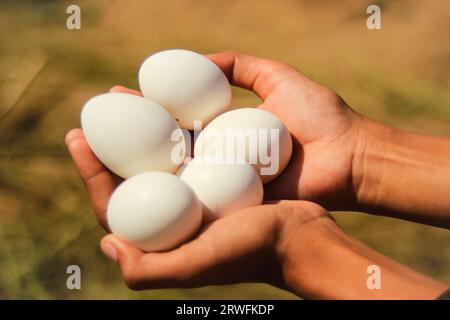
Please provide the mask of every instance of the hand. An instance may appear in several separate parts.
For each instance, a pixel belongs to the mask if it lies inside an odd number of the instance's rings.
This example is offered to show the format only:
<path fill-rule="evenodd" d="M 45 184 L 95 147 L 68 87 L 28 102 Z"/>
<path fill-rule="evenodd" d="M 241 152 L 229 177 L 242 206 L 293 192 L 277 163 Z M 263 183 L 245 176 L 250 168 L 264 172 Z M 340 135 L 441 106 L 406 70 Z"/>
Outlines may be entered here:
<path fill-rule="evenodd" d="M 373 251 L 357 241 L 346 236 L 327 212 L 316 204 L 304 201 L 282 201 L 279 203 L 244 209 L 204 226 L 193 240 L 171 251 L 162 253 L 145 253 L 127 244 L 111 234 L 102 239 L 101 247 L 106 256 L 118 263 L 128 286 L 133 289 L 186 287 L 243 282 L 265 282 L 291 291 L 305 298 L 369 299 L 378 298 L 384 299 L 407 298 L 420 299 L 437 297 L 447 287 L 428 278 L 424 277 Z M 107 229 L 106 210 L 108 199 L 119 182 L 93 154 L 79 129 L 74 129 L 67 134 L 66 141 L 76 165 L 88 189 L 98 219 L 101 225 Z M 370 265 L 378 265 L 383 275 L 383 290 L 368 290 L 366 286 L 366 268 Z M 114 91 L 123 89 L 115 87 Z"/>
<path fill-rule="evenodd" d="M 227 284 L 241 282 L 264 282 L 284 288 L 289 288 L 284 278 L 283 261 L 287 261 L 286 242 L 295 234 L 301 232 L 304 243 L 297 244 L 307 250 L 311 247 L 309 243 L 317 241 L 321 232 L 326 233 L 327 228 L 338 229 L 333 219 L 324 209 L 315 204 L 303 201 L 283 201 L 277 204 L 271 204 L 245 209 L 205 225 L 193 240 L 172 251 L 163 253 L 145 253 L 127 244 L 111 234 L 106 236 L 101 242 L 103 253 L 119 264 L 128 287 L 135 289 L 179 287 L 193 287 L 217 284 Z M 109 198 L 121 179 L 113 174 L 96 158 L 84 137 L 81 129 L 73 129 L 66 135 L 66 143 L 78 170 L 88 190 L 99 223 L 107 230 L 106 209 Z M 113 87 L 111 91 L 139 94 L 122 87 Z M 306 240 L 308 236 L 315 237 L 312 241 Z M 295 288 L 290 289 L 295 292 Z"/>
<path fill-rule="evenodd" d="M 205 226 L 194 240 L 170 252 L 146 254 L 109 235 L 102 240 L 102 248 L 106 255 L 119 263 L 129 286 L 133 288 L 183 287 L 251 281 L 261 281 L 287 288 L 306 298 L 416 298 L 433 298 L 444 290 L 445 286 L 419 274 L 377 253 L 344 234 L 323 208 L 309 202 L 297 201 L 245 209 Z M 223 68 L 234 84 L 253 89 L 265 100 L 261 106 L 278 115 L 287 125 L 298 145 L 290 165 L 281 177 L 268 186 L 269 194 L 273 197 L 313 198 L 330 207 L 340 207 L 338 199 L 352 201 L 355 177 L 353 160 L 363 132 L 367 134 L 367 121 L 352 111 L 333 93 L 309 80 L 293 69 L 283 64 L 232 53 L 223 53 L 209 56 Z M 121 180 L 109 171 L 93 154 L 80 129 L 73 129 L 66 135 L 66 144 L 87 187 L 99 222 L 107 229 L 106 212 L 107 203 L 111 194 Z M 300 92 L 284 101 L 309 102 L 313 110 L 290 110 L 293 114 L 288 116 L 283 105 L 269 99 L 270 90 L 279 91 L 294 80 Z M 368 265 L 379 265 L 385 280 L 382 290 L 367 290 L 365 272 Z M 254 75 L 256 65 L 269 65 L 273 68 Z M 111 91 L 140 94 L 122 87 L 114 87 Z M 303 121 L 306 134 L 292 115 L 312 121 Z M 328 158 L 333 155 L 337 156 L 335 163 Z M 322 179 L 315 178 L 313 170 L 317 170 L 317 175 Z M 243 65 L 248 67 L 237 72 Z M 449 143 L 442 140 L 441 145 Z M 245 59 L 253 60 L 252 64 Z"/>
<path fill-rule="evenodd" d="M 295 292 L 295 288 L 289 288 L 284 277 L 283 262 L 286 255 L 286 243 L 294 234 L 303 232 L 305 240 L 314 232 L 320 240 L 319 229 L 328 227 L 337 227 L 326 211 L 315 204 L 301 201 L 295 202 L 286 201 L 276 204 L 271 204 L 244 209 L 205 225 L 193 240 L 169 252 L 157 253 L 146 253 L 127 244 L 112 234 L 105 236 L 101 242 L 101 248 L 108 257 L 119 264 L 126 283 L 132 289 L 196 287 L 247 282 L 260 282 L 291 289 Z M 304 249 L 308 248 L 305 242 Z"/>
<path fill-rule="evenodd" d="M 385 215 L 450 228 L 450 198 L 447 191 L 450 183 L 450 139 L 418 135 L 399 130 L 370 120 L 353 111 L 336 93 L 314 82 L 290 66 L 283 63 L 259 58 L 231 51 L 208 55 L 226 74 L 231 84 L 254 91 L 263 101 L 259 107 L 277 115 L 287 126 L 294 140 L 293 154 L 289 165 L 278 178 L 265 186 L 265 197 L 271 199 L 300 199 L 314 201 L 329 210 L 352 210 Z"/>
<path fill-rule="evenodd" d="M 265 186 L 265 196 L 267 200 L 282 199 L 299 199 L 317 202 L 329 210 L 350 210 L 356 207 L 357 188 L 359 184 L 358 177 L 353 171 L 360 166 L 354 164 L 354 159 L 359 159 L 355 154 L 358 142 L 364 130 L 360 130 L 362 124 L 368 121 L 354 111 L 334 92 L 316 83 L 288 65 L 280 62 L 271 61 L 231 51 L 207 56 L 221 68 L 230 80 L 231 84 L 251 90 L 260 96 L 264 102 L 258 107 L 271 112 L 280 118 L 288 128 L 293 138 L 294 144 L 292 159 L 282 174 L 272 182 Z M 115 187 L 104 174 L 108 170 L 98 163 L 95 168 L 86 175 L 95 177 L 91 179 L 101 179 L 108 185 L 106 195 Z M 74 157 L 78 157 L 80 165 L 92 161 L 93 155 L 85 145 Z M 114 91 L 142 95 L 137 91 L 118 86 L 110 90 Z M 70 133 L 69 139 L 83 138 L 81 129 Z M 105 207 L 101 207 L 98 200 L 92 199 L 96 209 L 105 211 Z M 91 180 L 86 184 L 90 188 Z M 106 194 L 99 194 L 100 199 Z"/>
<path fill-rule="evenodd" d="M 106 255 L 119 264 L 127 284 L 134 289 L 180 287 L 194 287 L 206 285 L 242 282 L 265 282 L 291 291 L 305 298 L 370 299 L 392 299 L 405 298 L 422 299 L 435 298 L 446 289 L 445 285 L 423 276 L 383 256 L 344 234 L 327 212 L 316 204 L 304 201 L 283 201 L 279 203 L 245 209 L 215 221 L 203 227 L 193 240 L 172 251 L 163 253 L 145 253 L 128 245 L 113 235 L 108 235 L 101 241 L 101 248 Z M 88 189 L 98 219 L 101 225 L 107 229 L 106 212 L 107 203 L 119 180 L 104 167 L 91 151 L 80 129 L 74 129 L 67 134 L 66 141 L 76 165 Z M 383 275 L 383 290 L 368 290 L 366 286 L 366 268 L 371 265 L 378 265 Z M 115 87 L 112 91 L 122 91 L 127 89 Z"/>
<path fill-rule="evenodd" d="M 349 209 L 355 200 L 352 162 L 363 117 L 355 112 L 335 93 L 311 80 L 287 64 L 259 58 L 231 51 L 206 56 L 221 68 L 230 80 L 231 84 L 254 91 L 264 102 L 258 107 L 271 112 L 280 118 L 288 128 L 294 141 L 293 156 L 283 174 L 265 187 L 266 197 L 273 199 L 303 199 L 316 202 L 329 209 Z"/>

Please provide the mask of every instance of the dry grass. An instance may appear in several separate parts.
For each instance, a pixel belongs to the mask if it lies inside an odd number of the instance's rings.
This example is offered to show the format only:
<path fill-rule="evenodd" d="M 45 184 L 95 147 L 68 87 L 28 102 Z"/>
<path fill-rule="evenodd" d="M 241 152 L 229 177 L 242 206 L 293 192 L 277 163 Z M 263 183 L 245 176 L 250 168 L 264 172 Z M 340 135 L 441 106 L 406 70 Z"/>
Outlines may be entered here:
<path fill-rule="evenodd" d="M 354 108 L 372 118 L 413 131 L 450 136 L 449 84 L 450 54 L 450 1 L 381 1 L 383 30 L 370 31 L 365 28 L 365 9 L 370 1 L 252 1 L 174 1 L 111 1 L 109 5 L 98 1 L 78 1 L 82 9 L 82 31 L 65 30 L 65 9 L 69 3 L 64 1 L 1 1 L 0 18 L 0 144 L 0 298 L 293 298 L 291 294 L 263 285 L 245 285 L 201 288 L 193 290 L 154 290 L 136 293 L 126 289 L 116 268 L 103 257 L 98 248 L 98 241 L 103 233 L 96 225 L 82 184 L 72 165 L 63 143 L 64 134 L 70 128 L 79 126 L 79 109 L 89 97 L 119 83 L 137 88 L 136 72 L 143 59 L 153 51 L 174 47 L 187 48 L 207 53 L 231 48 L 290 63 L 310 76 L 338 91 Z M 386 254 L 438 279 L 450 282 L 450 248 L 446 245 L 450 239 L 450 233 L 443 230 L 395 220 L 352 213 L 335 214 L 344 229 Z M 65 289 L 65 267 L 70 264 L 79 264 L 83 271 L 83 290 L 75 292 Z M 255 105 L 259 100 L 252 94 L 236 88 L 233 105 Z"/>

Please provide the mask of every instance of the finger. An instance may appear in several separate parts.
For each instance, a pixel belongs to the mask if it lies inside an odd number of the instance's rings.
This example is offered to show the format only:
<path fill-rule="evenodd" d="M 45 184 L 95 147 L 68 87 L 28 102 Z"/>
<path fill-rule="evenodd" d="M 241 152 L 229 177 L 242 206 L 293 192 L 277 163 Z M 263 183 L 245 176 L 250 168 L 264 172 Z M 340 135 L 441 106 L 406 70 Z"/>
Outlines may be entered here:
<path fill-rule="evenodd" d="M 118 264 L 120 268 L 123 275 L 124 279 L 128 286 L 132 289 L 137 289 L 138 280 L 137 276 L 139 271 L 137 267 L 138 262 L 145 253 L 142 251 L 133 247 L 122 241 L 115 236 L 110 234 L 101 239 L 100 245 L 102 252 L 110 259 Z"/>
<path fill-rule="evenodd" d="M 100 224 L 108 230 L 106 216 L 107 204 L 111 195 L 118 183 L 116 179 L 104 165 L 99 161 L 90 148 L 85 138 L 81 129 L 77 128 L 68 132 L 65 140 L 72 158 L 88 190 L 95 213 Z"/>
<path fill-rule="evenodd" d="M 143 96 L 142 93 L 136 90 L 127 88 L 123 86 L 117 85 L 115 86 L 113 86 L 110 90 L 110 92 L 114 92 L 123 93 L 133 94 L 139 96 Z"/>
<path fill-rule="evenodd" d="M 117 262 L 119 265 L 126 283 L 130 288 L 138 290 L 141 289 L 186 287 L 190 287 L 199 285 L 198 275 L 213 263 L 213 258 L 214 254 L 211 247 L 204 241 L 196 239 L 181 246 L 171 251 L 156 253 L 145 253 L 135 248 L 121 240 L 114 235 L 111 234 L 104 237 L 101 242 L 102 251 L 111 259 Z M 113 250 L 113 254 L 109 253 Z"/>
<path fill-rule="evenodd" d="M 263 101 L 273 90 L 275 86 L 291 75 L 296 71 L 291 67 L 284 63 L 276 61 L 264 59 L 239 52 L 233 51 L 225 51 L 227 52 L 216 53 L 205 55 L 220 67 L 227 77 L 231 84 L 246 89 L 254 91 Z"/>

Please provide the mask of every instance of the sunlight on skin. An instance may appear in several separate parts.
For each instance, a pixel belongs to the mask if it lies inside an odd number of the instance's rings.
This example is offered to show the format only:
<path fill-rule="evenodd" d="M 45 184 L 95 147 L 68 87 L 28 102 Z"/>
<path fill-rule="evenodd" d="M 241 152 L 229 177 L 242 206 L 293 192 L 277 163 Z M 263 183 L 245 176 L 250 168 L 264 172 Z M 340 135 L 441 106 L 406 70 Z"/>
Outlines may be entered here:
<path fill-rule="evenodd" d="M 192 240 L 169 252 L 145 253 L 129 245 L 111 234 L 102 239 L 101 248 L 105 255 L 118 263 L 128 286 L 134 289 L 179 287 L 190 287 L 241 282 L 265 282 L 291 291 L 307 298 L 360 298 L 364 299 L 433 298 L 444 290 L 445 286 L 391 260 L 344 234 L 324 208 L 310 201 L 287 201 L 245 209 L 205 225 Z M 286 64 L 230 51 L 207 56 L 227 74 L 231 84 L 254 91 L 264 101 L 259 107 L 275 114 L 286 124 L 296 144 L 291 162 L 281 176 L 266 186 L 267 199 L 300 199 L 313 200 L 328 209 L 355 209 L 363 169 L 353 163 L 362 134 L 366 134 L 373 124 L 355 112 L 335 93 L 309 79 Z M 106 208 L 110 195 L 121 180 L 110 172 L 94 155 L 80 129 L 73 129 L 67 134 L 66 143 L 89 193 L 99 222 L 107 229 Z M 378 264 L 387 280 L 382 290 L 369 291 L 365 285 L 365 272 L 348 274 L 348 270 L 356 268 L 366 269 L 369 264 Z M 116 86 L 110 91 L 141 95 L 138 91 Z M 343 277 L 342 272 L 355 279 L 343 285 L 334 280 Z M 323 277 L 320 281 L 316 281 L 319 272 Z"/>

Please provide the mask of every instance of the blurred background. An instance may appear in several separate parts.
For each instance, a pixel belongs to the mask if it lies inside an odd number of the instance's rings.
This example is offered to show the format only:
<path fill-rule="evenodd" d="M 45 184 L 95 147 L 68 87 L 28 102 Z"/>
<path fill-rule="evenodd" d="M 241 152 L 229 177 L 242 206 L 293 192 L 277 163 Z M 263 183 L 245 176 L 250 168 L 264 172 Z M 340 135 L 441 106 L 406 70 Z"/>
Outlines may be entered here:
<path fill-rule="evenodd" d="M 134 292 L 126 288 L 117 267 L 103 256 L 98 245 L 104 231 L 96 224 L 86 193 L 64 145 L 64 135 L 70 129 L 79 126 L 79 112 L 85 101 L 117 84 L 138 88 L 137 72 L 142 60 L 155 51 L 171 48 L 185 48 L 204 53 L 233 49 L 289 63 L 316 80 L 334 89 L 355 109 L 369 117 L 397 127 L 416 132 L 450 137 L 450 2 L 446 0 L 337 1 L 289 0 L 278 1 L 244 0 L 209 1 L 205 0 L 97 1 L 0 1 L 0 298 L 38 299 L 171 298 L 209 299 L 214 298 L 265 298 L 293 299 L 293 295 L 266 285 L 245 284 L 184 290 L 154 290 Z M 450 284 L 450 231 L 392 219 L 347 212 L 333 214 L 346 231 L 383 253 L 421 272 Z M 66 285 L 66 266 L 77 264 L 82 268 L 82 290 L 67 290 Z M 81 6 L 81 30 L 67 30 L 66 25 L 66 9 L 71 3 Z M 382 30 L 368 30 L 366 8 L 370 3 L 381 6 Z M 259 100 L 254 94 L 234 88 L 234 106 L 258 105 Z"/>

